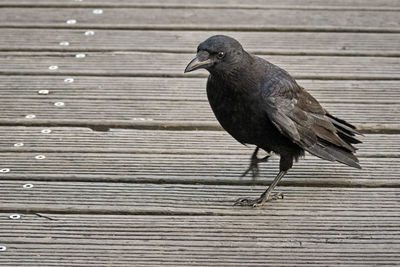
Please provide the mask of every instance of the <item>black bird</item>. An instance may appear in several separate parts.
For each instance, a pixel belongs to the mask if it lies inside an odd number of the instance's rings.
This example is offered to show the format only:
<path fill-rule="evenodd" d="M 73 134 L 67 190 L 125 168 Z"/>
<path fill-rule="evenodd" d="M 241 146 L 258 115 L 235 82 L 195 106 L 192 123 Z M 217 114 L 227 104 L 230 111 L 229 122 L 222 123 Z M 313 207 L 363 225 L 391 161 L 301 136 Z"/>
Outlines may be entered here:
<path fill-rule="evenodd" d="M 357 149 L 351 144 L 362 143 L 353 136 L 359 134 L 354 126 L 330 114 L 284 70 L 273 64 L 259 57 L 247 53 L 238 41 L 230 37 L 222 35 L 217 35 L 209 38 L 200 44 L 197 49 L 197 56 L 186 66 L 185 73 L 203 68 L 210 72 L 207 83 L 207 96 L 212 109 L 217 119 L 225 130 L 242 144 L 254 144 L 256 148 L 251 158 L 250 166 L 244 175 L 251 171 L 254 179 L 258 173 L 258 162 L 267 161 L 269 156 L 260 159 L 256 156 L 260 148 L 268 153 L 273 152 L 280 155 L 280 171 L 266 191 L 257 199 L 251 199 L 241 198 L 236 201 L 235 205 L 261 206 L 267 201 L 284 196 L 280 193 L 272 194 L 273 189 L 293 165 L 293 161 L 304 155 L 304 151 L 326 160 L 340 162 L 352 167 L 361 168 L 354 153 Z"/>

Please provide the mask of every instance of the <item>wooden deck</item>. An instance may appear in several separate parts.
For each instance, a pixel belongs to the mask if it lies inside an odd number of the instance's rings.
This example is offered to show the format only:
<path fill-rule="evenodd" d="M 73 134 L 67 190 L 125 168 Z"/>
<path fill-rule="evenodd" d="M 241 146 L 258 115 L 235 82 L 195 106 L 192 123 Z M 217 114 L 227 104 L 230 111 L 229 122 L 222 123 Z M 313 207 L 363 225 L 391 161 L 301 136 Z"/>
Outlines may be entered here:
<path fill-rule="evenodd" d="M 400 266 L 400 0 L 251 0 L 247 1 L 231 0 L 151 0 L 70 0 L 66 1 L 34 0 L 9 1 L 0 0 L 0 266 L 335 266 Z M 185 66 L 193 56 L 200 41 L 218 32 L 238 38 L 247 49 L 285 68 L 331 112 L 355 124 L 365 135 L 358 153 L 363 170 L 357 170 L 308 155 L 296 165 L 278 187 L 286 197 L 257 209 L 231 206 L 236 198 L 247 196 L 258 197 L 278 171 L 278 156 L 262 166 L 261 178 L 254 183 L 250 178 L 238 178 L 248 165 L 252 149 L 239 144 L 220 128 L 208 105 L 205 93 L 206 72 L 183 74 Z"/>

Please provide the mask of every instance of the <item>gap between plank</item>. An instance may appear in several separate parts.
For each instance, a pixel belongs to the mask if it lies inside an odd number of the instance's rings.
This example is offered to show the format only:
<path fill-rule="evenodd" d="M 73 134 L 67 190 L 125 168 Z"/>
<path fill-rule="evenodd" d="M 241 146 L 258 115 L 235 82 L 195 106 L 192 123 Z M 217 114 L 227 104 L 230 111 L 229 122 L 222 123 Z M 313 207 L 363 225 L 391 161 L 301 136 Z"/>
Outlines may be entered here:
<path fill-rule="evenodd" d="M 161 9 L 159 8 L 168 9 L 222 9 L 227 10 L 231 9 L 234 10 L 238 9 L 243 10 L 301 10 L 305 11 L 309 10 L 324 11 L 328 10 L 331 11 L 375 11 L 379 12 L 386 11 L 400 11 L 400 8 L 394 6 L 392 7 L 369 7 L 347 6 L 322 6 L 314 5 L 316 6 L 284 5 L 272 5 L 268 6 L 264 5 L 224 5 L 219 5 L 215 4 L 211 5 L 193 4 L 160 4 L 129 4 L 97 3 L 80 3 L 61 3 L 51 4 L 47 3 L 32 5 L 34 4 L 22 3 L 18 4 L 14 3 L 0 3 L 0 7 L 13 8 L 62 8 L 66 9 L 87 8 L 128 8 L 137 9 L 141 8 L 152 9 Z"/>
<path fill-rule="evenodd" d="M 65 72 L 61 73 L 51 73 L 52 76 L 64 76 L 68 75 L 80 77 L 80 76 L 97 77 L 127 77 L 134 78 L 138 77 L 159 78 L 188 78 L 186 79 L 195 78 L 206 78 L 209 76 L 206 74 L 184 74 L 182 71 L 182 74 L 175 73 L 171 74 L 167 73 L 158 74 L 146 73 L 121 73 L 117 74 L 109 73 L 100 73 L 102 74 L 79 72 Z M 296 79 L 319 80 L 345 80 L 366 81 L 370 80 L 375 81 L 396 81 L 400 80 L 400 76 L 393 77 L 377 76 L 354 76 L 350 75 L 346 76 L 332 76 L 310 75 L 291 75 Z M 35 72 L 31 71 L 27 71 L 22 73 L 14 71 L 0 71 L 0 76 L 47 76 L 50 74 L 48 72 L 40 71 Z"/>
<path fill-rule="evenodd" d="M 19 48 L 12 47 L 8 48 L 0 48 L 0 52 L 68 52 L 72 53 L 77 52 L 95 52 L 99 53 L 126 52 L 166 53 L 181 54 L 191 53 L 195 53 L 195 51 L 191 49 L 186 49 L 182 48 L 181 50 L 171 49 L 148 49 L 144 48 L 142 49 L 138 48 L 134 49 L 99 49 L 87 47 L 83 49 L 78 47 L 76 48 L 71 47 L 65 48 L 53 47 L 55 48 L 42 48 L 40 47 L 28 49 L 26 48 Z M 260 55 L 266 55 L 309 56 L 330 56 L 335 57 L 340 56 L 363 57 L 400 57 L 400 52 L 383 52 L 375 51 L 371 52 L 349 51 L 304 51 L 282 50 L 259 51 L 250 49 L 249 51 L 253 54 Z"/>
<path fill-rule="evenodd" d="M 200 130 L 205 130 L 220 131 L 224 129 L 216 122 L 194 122 L 172 121 L 167 122 L 163 121 L 140 121 L 118 120 L 109 120 L 105 121 L 93 120 L 74 120 L 62 119 L 58 120 L 36 119 L 0 119 L 0 126 L 32 126 L 63 127 L 84 127 L 99 131 L 107 131 L 112 128 L 129 129 L 163 130 L 189 131 Z M 400 124 L 374 124 L 355 124 L 356 128 L 362 133 L 369 134 L 400 134 Z"/>
<path fill-rule="evenodd" d="M 0 28 L 10 28 L 29 29 L 33 28 L 42 29 L 87 29 L 88 27 L 91 29 L 126 30 L 152 30 L 169 31 L 173 30 L 186 31 L 231 31 L 254 32 L 262 32 L 266 31 L 275 32 L 348 32 L 371 33 L 400 33 L 400 28 L 392 27 L 394 28 L 379 28 L 369 27 L 365 28 L 361 27 L 350 27 L 346 28 L 342 27 L 326 27 L 322 26 L 318 27 L 290 26 L 267 26 L 253 27 L 255 26 L 217 27 L 183 26 L 179 27 L 175 26 L 155 25 L 150 25 L 146 26 L 142 25 L 134 25 L 124 26 L 120 25 L 116 26 L 111 24 L 109 25 L 102 25 L 90 24 L 69 26 L 61 25 L 44 24 L 38 25 L 11 25 L 0 25 Z"/>

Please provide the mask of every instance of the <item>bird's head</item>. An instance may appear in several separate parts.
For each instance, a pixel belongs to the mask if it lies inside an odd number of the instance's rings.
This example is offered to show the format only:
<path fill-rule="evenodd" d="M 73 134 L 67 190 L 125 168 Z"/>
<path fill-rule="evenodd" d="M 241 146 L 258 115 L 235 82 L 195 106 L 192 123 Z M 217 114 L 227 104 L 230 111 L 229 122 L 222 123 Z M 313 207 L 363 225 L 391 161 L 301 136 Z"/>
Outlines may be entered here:
<path fill-rule="evenodd" d="M 184 72 L 190 72 L 202 68 L 207 70 L 211 73 L 219 72 L 221 71 L 228 72 L 236 66 L 241 60 L 244 53 L 245 53 L 240 43 L 234 39 L 228 36 L 220 35 L 215 35 L 200 43 L 197 49 L 197 54 L 195 58 L 187 65 Z"/>

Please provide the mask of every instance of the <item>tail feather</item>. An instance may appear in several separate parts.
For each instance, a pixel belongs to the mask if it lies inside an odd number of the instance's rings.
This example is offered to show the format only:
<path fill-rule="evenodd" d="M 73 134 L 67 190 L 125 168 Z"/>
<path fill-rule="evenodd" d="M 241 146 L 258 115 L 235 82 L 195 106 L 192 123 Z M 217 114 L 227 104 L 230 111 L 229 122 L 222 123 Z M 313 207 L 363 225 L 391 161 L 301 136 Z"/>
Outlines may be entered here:
<path fill-rule="evenodd" d="M 345 145 L 335 142 L 331 142 L 330 138 L 323 138 L 319 137 L 316 143 L 312 146 L 305 149 L 312 154 L 327 160 L 340 162 L 349 166 L 361 169 L 358 158 L 352 153 L 356 150 L 351 144 L 363 143 L 354 136 L 361 135 L 354 126 L 347 122 L 341 119 L 335 117 L 327 113 L 326 115 L 331 123 L 335 126 L 338 137 L 342 140 Z"/>
<path fill-rule="evenodd" d="M 325 142 L 319 142 L 314 145 L 310 147 L 307 147 L 306 150 L 310 153 L 326 160 L 333 161 L 337 161 L 347 165 L 351 167 L 355 167 L 356 168 L 361 169 L 361 167 L 358 162 L 359 162 L 358 158 L 349 151 L 343 148 L 335 146 L 330 144 L 326 145 L 322 144 Z"/>
<path fill-rule="evenodd" d="M 338 118 L 328 113 L 326 113 L 326 115 L 328 118 L 334 125 L 337 129 L 346 134 L 352 136 L 357 135 L 361 135 L 363 134 L 359 133 L 353 125 L 349 123 L 344 120 Z"/>

